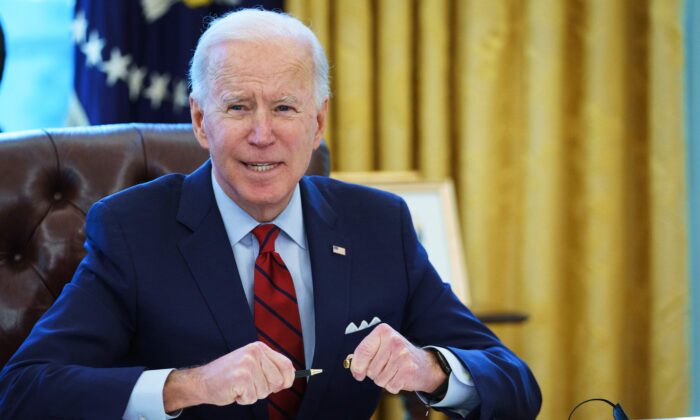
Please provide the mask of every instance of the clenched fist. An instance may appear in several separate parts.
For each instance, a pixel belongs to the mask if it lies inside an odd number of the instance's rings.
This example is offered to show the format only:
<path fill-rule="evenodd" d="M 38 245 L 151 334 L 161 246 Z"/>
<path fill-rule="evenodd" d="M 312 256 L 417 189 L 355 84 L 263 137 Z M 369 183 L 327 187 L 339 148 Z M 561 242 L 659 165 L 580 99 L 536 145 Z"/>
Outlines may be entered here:
<path fill-rule="evenodd" d="M 374 383 L 395 395 L 400 391 L 412 391 L 433 392 L 447 379 L 447 375 L 443 372 L 433 354 L 415 346 L 395 330 L 386 324 L 380 324 L 361 341 L 352 357 L 352 364 L 350 368 L 353 377 L 359 381 L 363 381 L 366 377 L 372 379 Z"/>
<path fill-rule="evenodd" d="M 232 403 L 245 404 L 252 404 L 272 393 L 291 387 L 294 380 L 294 367 L 289 359 L 261 342 L 255 342 L 240 348 L 200 367 L 173 371 L 167 378 L 164 389 L 164 403 L 166 412 L 172 412 L 185 407 L 202 404 L 227 405 Z"/>
<path fill-rule="evenodd" d="M 387 324 L 381 323 L 369 335 L 362 340 L 355 350 L 352 358 L 351 371 L 353 376 L 356 380 L 361 381 L 368 377 L 377 385 L 395 394 L 402 390 L 413 391 L 420 391 L 430 393 L 436 390 L 447 378 L 433 354 L 415 346 Z"/>

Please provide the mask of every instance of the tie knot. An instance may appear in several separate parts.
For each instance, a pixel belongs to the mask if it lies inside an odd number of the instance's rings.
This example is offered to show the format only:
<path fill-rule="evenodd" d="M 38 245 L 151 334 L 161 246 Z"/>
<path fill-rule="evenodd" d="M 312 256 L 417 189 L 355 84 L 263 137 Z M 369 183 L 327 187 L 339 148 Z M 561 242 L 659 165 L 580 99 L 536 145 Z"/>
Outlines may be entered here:
<path fill-rule="evenodd" d="M 252 232 L 256 237 L 258 241 L 259 245 L 259 254 L 267 252 L 274 252 L 275 248 L 274 244 L 277 237 L 281 231 L 280 228 L 273 224 L 261 224 L 254 228 Z"/>

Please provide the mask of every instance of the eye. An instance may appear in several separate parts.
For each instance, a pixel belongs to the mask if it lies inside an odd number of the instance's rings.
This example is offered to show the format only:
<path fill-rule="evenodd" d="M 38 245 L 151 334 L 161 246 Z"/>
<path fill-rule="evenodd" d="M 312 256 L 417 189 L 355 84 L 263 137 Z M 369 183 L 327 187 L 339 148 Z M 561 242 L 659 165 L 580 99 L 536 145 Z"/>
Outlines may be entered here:
<path fill-rule="evenodd" d="M 281 112 L 285 112 L 294 111 L 294 110 L 295 109 L 288 105 L 278 105 L 276 108 L 277 111 Z"/>
<path fill-rule="evenodd" d="M 245 109 L 244 105 L 236 104 L 232 104 L 234 105 L 230 105 L 228 109 L 232 111 L 244 111 Z"/>

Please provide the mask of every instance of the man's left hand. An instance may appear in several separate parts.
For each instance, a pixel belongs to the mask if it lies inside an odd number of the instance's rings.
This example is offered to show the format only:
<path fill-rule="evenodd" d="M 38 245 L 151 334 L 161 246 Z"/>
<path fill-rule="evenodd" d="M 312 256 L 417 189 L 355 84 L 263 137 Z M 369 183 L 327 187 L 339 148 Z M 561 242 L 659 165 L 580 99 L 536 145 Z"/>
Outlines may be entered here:
<path fill-rule="evenodd" d="M 356 380 L 361 381 L 368 377 L 377 385 L 394 394 L 402 390 L 432 393 L 447 379 L 446 375 L 440 367 L 434 355 L 429 352 L 415 346 L 400 334 L 387 324 L 383 323 L 376 326 L 372 332 L 362 340 L 355 350 L 350 368 L 353 376 Z"/>

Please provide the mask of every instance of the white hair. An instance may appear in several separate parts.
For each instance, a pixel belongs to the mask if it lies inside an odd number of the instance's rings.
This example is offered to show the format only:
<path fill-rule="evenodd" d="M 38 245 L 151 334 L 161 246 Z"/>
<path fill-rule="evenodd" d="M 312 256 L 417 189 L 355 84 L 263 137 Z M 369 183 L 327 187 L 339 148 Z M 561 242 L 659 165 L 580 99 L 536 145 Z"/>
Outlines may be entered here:
<path fill-rule="evenodd" d="M 210 47 L 224 41 L 267 41 L 279 38 L 294 39 L 307 44 L 311 47 L 314 77 L 314 97 L 317 108 L 321 106 L 330 93 L 328 71 L 328 63 L 324 50 L 315 34 L 299 20 L 287 14 L 257 9 L 242 9 L 227 14 L 210 22 L 207 29 L 200 38 L 191 61 L 189 75 L 192 95 L 201 107 L 208 95 L 209 84 L 207 79 Z"/>

